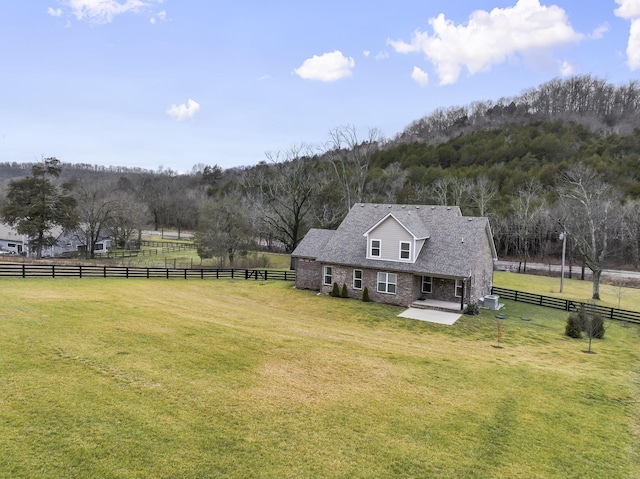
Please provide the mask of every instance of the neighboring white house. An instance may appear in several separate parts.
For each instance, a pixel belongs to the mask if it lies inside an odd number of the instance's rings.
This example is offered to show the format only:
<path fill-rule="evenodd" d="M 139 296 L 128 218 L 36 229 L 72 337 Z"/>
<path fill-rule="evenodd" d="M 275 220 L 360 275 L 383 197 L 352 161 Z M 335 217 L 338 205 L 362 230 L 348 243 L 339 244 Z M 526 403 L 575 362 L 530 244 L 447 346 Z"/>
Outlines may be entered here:
<path fill-rule="evenodd" d="M 82 252 L 86 252 L 86 242 L 78 239 L 82 235 L 75 232 L 66 232 L 59 228 L 54 228 L 52 234 L 56 239 L 56 243 L 51 246 L 43 246 L 42 257 L 54 257 L 72 253 Z M 20 235 L 14 228 L 0 222 L 0 251 L 29 256 L 31 253 L 29 246 L 29 238 L 25 235 Z M 98 255 L 107 253 L 111 247 L 111 240 L 106 236 L 95 244 L 94 254 Z"/>

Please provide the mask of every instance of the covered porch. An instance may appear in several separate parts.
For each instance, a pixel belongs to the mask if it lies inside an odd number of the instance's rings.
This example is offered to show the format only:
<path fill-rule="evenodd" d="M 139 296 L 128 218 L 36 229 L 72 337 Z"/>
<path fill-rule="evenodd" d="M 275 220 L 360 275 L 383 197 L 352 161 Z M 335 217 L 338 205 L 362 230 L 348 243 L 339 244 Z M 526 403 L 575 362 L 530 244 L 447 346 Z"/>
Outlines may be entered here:
<path fill-rule="evenodd" d="M 432 299 L 426 298 L 428 299 L 417 299 L 412 302 L 411 307 L 422 309 L 430 309 L 439 311 L 452 312 L 462 312 L 466 311 L 468 305 L 462 301 L 458 302 L 447 301 Z"/>

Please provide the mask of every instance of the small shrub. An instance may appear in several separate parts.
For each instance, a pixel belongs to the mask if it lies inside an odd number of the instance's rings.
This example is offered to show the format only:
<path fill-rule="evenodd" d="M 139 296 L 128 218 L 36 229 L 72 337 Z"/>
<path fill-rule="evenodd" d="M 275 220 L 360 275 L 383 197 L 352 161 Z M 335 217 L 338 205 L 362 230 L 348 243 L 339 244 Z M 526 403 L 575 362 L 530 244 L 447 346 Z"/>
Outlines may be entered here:
<path fill-rule="evenodd" d="M 335 282 L 334 282 L 331 294 L 332 297 L 340 297 L 340 289 L 337 283 Z"/>
<path fill-rule="evenodd" d="M 479 308 L 477 304 L 475 303 L 470 303 L 467 308 L 466 314 L 471 315 L 478 315 L 479 313 Z"/>
<path fill-rule="evenodd" d="M 571 313 L 568 318 L 565 330 L 565 335 L 577 339 L 581 338 L 581 335 L 583 323 L 582 319 L 579 313 Z"/>
<path fill-rule="evenodd" d="M 348 298 L 348 292 L 346 284 L 343 284 L 341 292 L 341 297 L 344 298 Z"/>
<path fill-rule="evenodd" d="M 368 302 L 370 301 L 368 288 L 366 286 L 363 291 L 362 301 L 364 302 Z"/>

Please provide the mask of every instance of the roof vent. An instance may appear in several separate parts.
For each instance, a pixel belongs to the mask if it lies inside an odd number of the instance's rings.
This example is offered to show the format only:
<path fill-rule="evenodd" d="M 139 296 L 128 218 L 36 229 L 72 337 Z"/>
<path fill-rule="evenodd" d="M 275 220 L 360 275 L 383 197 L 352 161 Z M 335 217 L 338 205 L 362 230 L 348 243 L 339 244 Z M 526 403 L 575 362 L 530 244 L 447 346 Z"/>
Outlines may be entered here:
<path fill-rule="evenodd" d="M 469 217 L 468 220 L 470 222 L 474 219 L 471 217 Z"/>
<path fill-rule="evenodd" d="M 379 206 L 376 204 L 375 203 L 374 208 L 377 208 Z"/>
<path fill-rule="evenodd" d="M 447 210 L 451 210 L 451 207 L 447 207 Z"/>
<path fill-rule="evenodd" d="M 391 209 L 392 207 L 392 205 L 388 205 L 388 208 Z"/>
<path fill-rule="evenodd" d="M 406 205 L 402 205 L 401 208 L 404 209 L 406 208 Z"/>
<path fill-rule="evenodd" d="M 464 238 L 461 238 L 461 243 L 464 243 Z"/>
<path fill-rule="evenodd" d="M 431 209 L 434 210 L 435 210 L 435 206 L 431 206 Z"/>

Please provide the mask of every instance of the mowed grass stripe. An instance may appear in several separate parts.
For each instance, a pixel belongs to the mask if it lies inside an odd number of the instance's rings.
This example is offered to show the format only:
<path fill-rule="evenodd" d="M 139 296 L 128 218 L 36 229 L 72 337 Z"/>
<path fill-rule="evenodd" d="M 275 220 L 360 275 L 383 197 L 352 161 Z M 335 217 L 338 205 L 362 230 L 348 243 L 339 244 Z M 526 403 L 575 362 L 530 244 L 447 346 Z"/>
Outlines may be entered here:
<path fill-rule="evenodd" d="M 398 318 L 399 308 L 321 296 L 291 288 L 291 283 L 280 282 L 129 280 L 1 280 L 0 318 L 0 477 L 264 477 L 386 478 L 390 477 L 633 478 L 640 476 L 638 452 L 638 403 L 639 327 L 611 323 L 605 340 L 594 342 L 595 355 L 583 354 L 587 342 L 563 337 L 565 313 L 508 302 L 502 328 L 502 349 L 496 349 L 496 319 L 486 310 L 479 316 L 464 316 L 451 328 Z"/>

